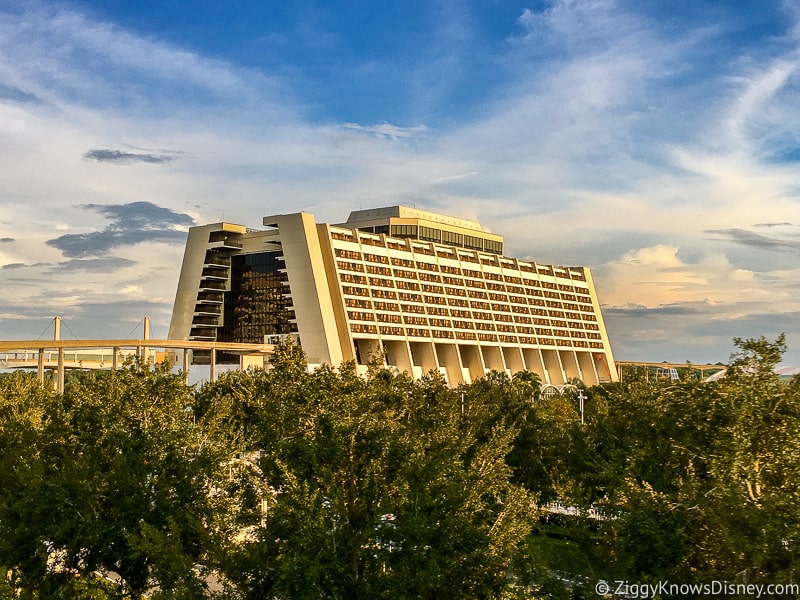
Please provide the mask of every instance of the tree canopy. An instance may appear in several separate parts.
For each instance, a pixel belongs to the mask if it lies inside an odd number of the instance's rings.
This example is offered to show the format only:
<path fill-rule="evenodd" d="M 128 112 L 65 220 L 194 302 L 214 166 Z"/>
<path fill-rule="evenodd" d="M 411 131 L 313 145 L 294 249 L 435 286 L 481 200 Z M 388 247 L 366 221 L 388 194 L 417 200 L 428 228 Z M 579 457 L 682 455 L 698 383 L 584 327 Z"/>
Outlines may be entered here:
<path fill-rule="evenodd" d="M 290 344 L 278 347 L 271 369 L 224 373 L 217 381 L 192 388 L 168 367 L 132 363 L 117 371 L 70 373 L 63 395 L 41 387 L 33 375 L 17 373 L 0 376 L 0 571 L 0 598 L 542 598 L 593 597 L 597 580 L 790 582 L 798 568 L 800 485 L 800 380 L 782 383 L 773 371 L 786 348 L 783 336 L 776 339 L 735 340 L 727 376 L 714 383 L 635 379 L 586 389 L 575 382 L 585 400 L 583 423 L 576 394 L 542 395 L 538 375 L 493 372 L 469 385 L 450 389 L 436 371 L 416 382 L 375 362 L 366 377 L 358 377 L 353 364 L 308 372 L 301 348 Z"/>

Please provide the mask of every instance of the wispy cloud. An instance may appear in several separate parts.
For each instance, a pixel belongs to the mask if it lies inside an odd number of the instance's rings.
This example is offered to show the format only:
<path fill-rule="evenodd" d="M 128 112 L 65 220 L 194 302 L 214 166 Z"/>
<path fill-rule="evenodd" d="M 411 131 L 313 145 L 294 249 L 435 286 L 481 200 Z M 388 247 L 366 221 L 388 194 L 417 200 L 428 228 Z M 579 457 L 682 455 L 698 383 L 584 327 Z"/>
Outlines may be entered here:
<path fill-rule="evenodd" d="M 390 139 L 410 138 L 415 137 L 428 131 L 428 128 L 424 125 L 420 125 L 412 127 L 402 127 L 386 123 L 368 126 L 351 123 L 347 123 L 341 126 L 344 129 L 375 136 L 379 138 Z"/>
<path fill-rule="evenodd" d="M 93 149 L 88 151 L 84 155 L 84 159 L 100 162 L 104 162 L 113 164 L 126 165 L 138 162 L 154 164 L 161 164 L 171 162 L 177 159 L 176 153 L 139 153 L 110 149 Z"/>
<path fill-rule="evenodd" d="M 351 209 L 404 202 L 478 220 L 502 235 L 517 256 L 592 266 L 615 349 L 621 358 L 679 359 L 687 343 L 710 353 L 729 346 L 730 338 L 762 325 L 766 334 L 796 316 L 799 276 L 791 259 L 798 239 L 792 225 L 800 192 L 793 153 L 800 145 L 797 15 L 788 12 L 771 21 L 770 36 L 750 37 L 748 17 L 731 6 L 699 4 L 700 18 L 655 14 L 650 3 L 552 0 L 538 10 L 520 5 L 492 26 L 503 33 L 488 41 L 475 4 L 437 4 L 419 19 L 432 26 L 414 38 L 414 52 L 364 58 L 334 25 L 301 18 L 304 36 L 291 31 L 281 38 L 321 53 L 315 64 L 236 64 L 199 48 L 132 31 L 61 4 L 34 2 L 0 13 L 0 135 L 4 159 L 0 205 L 7 208 L 0 224 L 0 284 L 6 292 L 0 315 L 42 301 L 51 311 L 61 304 L 81 316 L 83 305 L 111 302 L 123 288 L 134 300 L 116 308 L 140 316 L 135 299 L 161 298 L 154 309 L 166 316 L 176 284 L 185 228 L 194 222 L 229 221 L 258 225 L 262 214 L 308 210 L 324 221 L 341 222 Z M 348 107 L 370 105 L 366 115 Z M 318 70 L 330 78 L 317 86 Z M 703 339 L 691 337 L 702 324 Z M 293 47 L 279 55 L 290 61 Z M 325 112 L 334 101 L 339 112 Z"/>
<path fill-rule="evenodd" d="M 774 250 L 785 252 L 791 252 L 795 253 L 800 252 L 800 235 L 795 235 L 793 239 L 775 236 L 767 236 L 743 229 L 737 228 L 732 229 L 718 230 L 707 230 L 708 233 L 715 234 L 738 244 L 759 249 Z"/>
<path fill-rule="evenodd" d="M 185 241 L 185 229 L 195 223 L 189 215 L 174 212 L 147 202 L 135 202 L 124 205 L 105 205 L 87 204 L 84 208 L 98 212 L 111 220 L 107 227 L 101 231 L 77 234 L 66 234 L 53 239 L 47 240 L 47 244 L 60 250 L 66 257 L 77 258 L 103 255 L 118 247 L 135 245 L 144 242 L 180 243 Z M 70 261 L 74 265 L 81 265 L 81 262 Z"/>

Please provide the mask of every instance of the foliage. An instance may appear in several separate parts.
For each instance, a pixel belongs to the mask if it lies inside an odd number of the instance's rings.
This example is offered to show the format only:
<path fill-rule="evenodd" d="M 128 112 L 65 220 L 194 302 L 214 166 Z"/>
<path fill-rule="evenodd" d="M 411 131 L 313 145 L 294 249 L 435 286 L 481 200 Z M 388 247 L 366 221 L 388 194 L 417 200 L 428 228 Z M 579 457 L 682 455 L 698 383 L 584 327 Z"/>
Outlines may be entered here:
<path fill-rule="evenodd" d="M 487 412 L 488 424 L 479 425 L 461 410 L 460 393 L 447 388 L 441 379 L 432 375 L 420 382 L 376 368 L 366 380 L 355 376 L 354 365 L 347 364 L 338 370 L 323 368 L 308 374 L 291 348 L 281 347 L 276 354 L 273 371 L 258 378 L 257 389 L 248 392 L 248 405 L 236 411 L 237 438 L 260 451 L 259 467 L 270 493 L 264 522 L 250 531 L 251 541 L 233 548 L 226 574 L 244 597 L 354 597 L 473 598 L 497 596 L 506 585 L 507 571 L 529 530 L 530 501 L 525 491 L 509 482 L 511 471 L 505 461 L 516 431 L 474 398 L 468 414 Z M 219 412 L 254 384 L 251 373 L 231 373 L 203 389 L 200 395 L 208 411 L 204 416 L 221 424 L 231 420 Z"/>
<path fill-rule="evenodd" d="M 787 346 L 783 337 L 736 341 L 727 376 L 714 383 L 641 377 L 584 390 L 584 424 L 574 395 L 542 396 L 537 375 L 495 373 L 452 390 L 435 371 L 417 383 L 374 362 L 365 378 L 350 364 L 308 372 L 302 349 L 289 343 L 278 347 L 270 371 L 230 372 L 196 390 L 167 368 L 132 363 L 115 372 L 72 374 L 62 396 L 40 386 L 34 376 L 16 373 L 0 378 L 0 598 L 199 598 L 565 598 L 591 597 L 595 580 L 787 582 L 798 570 L 800 483 L 800 378 L 784 385 L 773 372 Z M 574 513 L 556 511 L 554 501 Z"/>
<path fill-rule="evenodd" d="M 169 373 L 167 369 L 131 364 L 113 373 L 84 373 L 71 379 L 63 396 L 40 389 L 34 377 L 20 377 L 5 381 L 0 395 L 5 406 L 22 406 L 22 410 L 4 410 L 0 430 L 0 459 L 4 482 L 0 510 L 0 563 L 9 566 L 12 583 L 23 589 L 37 590 L 43 597 L 95 580 L 99 587 L 106 587 L 104 576 L 119 582 L 119 593 L 139 596 L 147 590 L 159 589 L 161 595 L 195 597 L 206 586 L 193 569 L 214 545 L 214 499 L 208 492 L 220 470 L 218 452 L 202 444 L 185 410 L 192 396 L 180 377 Z"/>

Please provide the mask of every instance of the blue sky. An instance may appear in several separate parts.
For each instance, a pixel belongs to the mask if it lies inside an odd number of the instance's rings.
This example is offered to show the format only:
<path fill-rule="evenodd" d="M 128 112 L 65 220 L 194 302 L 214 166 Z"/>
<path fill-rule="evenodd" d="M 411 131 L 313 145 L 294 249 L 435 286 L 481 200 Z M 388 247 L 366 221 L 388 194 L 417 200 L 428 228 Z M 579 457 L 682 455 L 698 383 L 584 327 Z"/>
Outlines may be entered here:
<path fill-rule="evenodd" d="M 187 226 L 224 220 L 257 227 L 263 214 L 307 210 L 323 221 L 342 221 L 352 209 L 401 203 L 476 219 L 505 237 L 510 255 L 592 268 L 616 358 L 625 360 L 726 361 L 732 349 L 731 338 L 788 334 L 788 363 L 800 364 L 800 101 L 800 2 L 632 2 L 608 0 L 413 2 L 12 2 L 0 0 L 0 338 L 36 338 L 58 313 L 79 338 L 124 336 L 146 315 L 152 316 L 154 336 L 166 334 Z"/>

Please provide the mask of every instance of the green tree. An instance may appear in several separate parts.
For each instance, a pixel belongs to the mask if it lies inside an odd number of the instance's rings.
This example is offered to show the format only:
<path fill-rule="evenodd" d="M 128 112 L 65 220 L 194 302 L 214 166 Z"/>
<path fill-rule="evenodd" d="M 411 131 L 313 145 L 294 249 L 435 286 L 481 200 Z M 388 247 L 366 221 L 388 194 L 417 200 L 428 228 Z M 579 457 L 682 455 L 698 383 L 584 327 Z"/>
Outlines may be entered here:
<path fill-rule="evenodd" d="M 98 574 L 118 583 L 115 594 L 139 597 L 148 590 L 164 597 L 198 597 L 207 586 L 193 566 L 209 559 L 215 546 L 216 522 L 215 490 L 222 475 L 220 453 L 204 441 L 185 410 L 192 400 L 191 390 L 165 367 L 154 368 L 134 363 L 119 371 L 83 373 L 70 378 L 63 396 L 37 389 L 30 382 L 25 395 L 37 402 L 3 422 L 2 434 L 4 450 L 3 455 L 4 492 L 0 508 L 0 563 L 11 568 L 14 585 L 26 590 L 37 590 L 42 597 L 53 597 L 95 579 L 100 587 L 109 587 Z M 3 388 L 4 403 L 15 403 L 17 380 Z"/>
<path fill-rule="evenodd" d="M 497 596 L 507 585 L 506 575 L 529 529 L 530 501 L 525 491 L 510 483 L 511 472 L 505 461 L 516 432 L 499 421 L 488 431 L 478 431 L 462 413 L 460 392 L 449 389 L 435 374 L 418 383 L 376 367 L 366 380 L 356 376 L 354 364 L 347 364 L 337 370 L 322 368 L 307 374 L 303 357 L 294 347 L 281 346 L 277 351 L 269 374 L 231 373 L 200 391 L 205 418 L 221 423 L 235 421 L 248 446 L 260 451 L 259 467 L 267 493 L 264 520 L 248 530 L 248 541 L 232 548 L 227 574 L 244 597 L 310 598 L 327 597 L 487 598 Z M 229 410 L 244 395 L 247 406 Z M 222 408 L 228 414 L 211 416 Z"/>
<path fill-rule="evenodd" d="M 735 578 L 744 574 L 751 581 L 777 582 L 789 580 L 798 566 L 795 552 L 799 529 L 795 516 L 800 496 L 800 398 L 797 385 L 781 384 L 774 370 L 786 347 L 782 335 L 776 341 L 735 339 L 738 350 L 731 358 L 727 376 L 716 383 L 635 383 L 606 390 L 609 412 L 593 435 L 605 443 L 606 472 L 620 474 L 609 476 L 609 503 L 619 511 L 619 517 L 610 527 L 623 576 L 640 580 L 678 578 L 688 581 Z"/>

